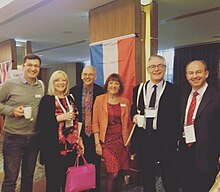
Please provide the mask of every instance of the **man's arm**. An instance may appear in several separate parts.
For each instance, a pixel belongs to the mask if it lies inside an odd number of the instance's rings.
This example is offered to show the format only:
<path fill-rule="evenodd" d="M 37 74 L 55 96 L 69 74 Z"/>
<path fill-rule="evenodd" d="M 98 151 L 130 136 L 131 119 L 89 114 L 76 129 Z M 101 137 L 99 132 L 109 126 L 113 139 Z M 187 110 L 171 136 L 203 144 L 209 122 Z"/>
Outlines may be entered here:
<path fill-rule="evenodd" d="M 138 87 L 140 86 L 136 86 L 133 90 L 133 95 L 132 100 L 131 111 L 130 112 L 131 120 L 133 120 L 134 115 L 138 114 L 137 111 L 137 97 Z"/>
<path fill-rule="evenodd" d="M 130 114 L 131 118 L 131 121 L 133 121 L 133 123 L 137 123 L 136 121 L 136 117 L 134 117 L 138 114 L 137 109 L 137 95 L 139 86 L 136 86 L 133 90 L 133 96 Z M 140 131 L 136 128 L 135 128 L 134 132 L 131 138 L 131 144 L 129 148 L 130 153 L 133 155 L 135 154 L 137 150 L 137 140 L 139 139 L 138 137 L 138 133 L 136 132 Z M 135 156 L 132 156 L 132 157 L 133 158 Z"/>
<path fill-rule="evenodd" d="M 20 113 L 16 111 L 19 111 L 19 109 L 15 110 L 13 107 L 5 104 L 10 98 L 11 94 L 10 96 L 10 92 L 11 86 L 12 86 L 10 82 L 6 81 L 2 86 L 0 89 L 0 114 L 4 115 L 5 116 L 14 116 L 14 109 L 16 114 Z"/>

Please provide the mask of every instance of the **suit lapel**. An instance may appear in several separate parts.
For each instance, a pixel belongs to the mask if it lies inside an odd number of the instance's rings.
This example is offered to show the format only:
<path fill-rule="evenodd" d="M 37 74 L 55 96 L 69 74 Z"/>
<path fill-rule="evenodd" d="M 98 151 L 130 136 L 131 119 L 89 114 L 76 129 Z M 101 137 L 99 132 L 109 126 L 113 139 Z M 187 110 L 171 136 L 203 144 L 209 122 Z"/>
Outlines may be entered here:
<path fill-rule="evenodd" d="M 144 98 L 146 95 L 144 95 L 144 91 L 143 91 L 145 87 L 145 94 L 147 94 L 147 86 L 149 82 L 148 80 L 143 86 L 140 93 L 138 104 L 137 110 L 140 110 L 140 114 L 144 115 L 144 111 L 145 107 Z M 138 91 L 137 89 L 137 93 L 138 95 Z"/>
<path fill-rule="evenodd" d="M 95 83 L 93 86 L 93 104 L 97 95 L 97 91 L 96 88 L 97 90 Z"/>
<path fill-rule="evenodd" d="M 183 99 L 183 101 L 181 107 L 181 115 L 182 113 L 181 118 L 181 125 L 184 125 L 185 115 L 186 111 L 187 103 L 189 96 L 190 92 L 186 94 L 185 95 Z"/>
<path fill-rule="evenodd" d="M 209 88 L 208 87 L 204 94 L 202 98 L 201 102 L 198 108 L 196 115 L 195 120 L 199 117 L 201 113 L 205 108 L 211 100 L 211 92 Z"/>
<path fill-rule="evenodd" d="M 103 96 L 103 102 L 100 104 L 102 104 L 103 112 L 104 110 L 107 115 L 108 113 L 107 105 L 108 103 L 108 96 L 109 95 L 105 94 Z"/>

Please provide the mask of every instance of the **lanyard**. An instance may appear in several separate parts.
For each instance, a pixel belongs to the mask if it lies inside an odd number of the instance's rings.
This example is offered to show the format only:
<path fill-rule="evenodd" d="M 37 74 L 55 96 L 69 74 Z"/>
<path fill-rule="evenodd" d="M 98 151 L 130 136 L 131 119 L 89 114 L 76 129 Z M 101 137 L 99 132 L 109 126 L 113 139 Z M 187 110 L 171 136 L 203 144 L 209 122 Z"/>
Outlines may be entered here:
<path fill-rule="evenodd" d="M 60 106 L 64 113 L 67 113 L 66 109 L 64 107 L 61 103 L 58 97 L 59 96 L 55 96 L 55 98 Z M 66 95 L 65 97 L 69 110 L 72 111 L 73 110 L 71 105 L 70 104 L 69 100 L 68 99 Z"/>
<path fill-rule="evenodd" d="M 159 103 L 160 99 L 163 93 L 166 86 L 166 81 L 163 81 L 163 86 L 159 96 L 157 100 L 156 99 L 155 108 L 159 105 Z M 147 83 L 145 83 L 143 89 L 144 103 L 144 104 L 147 109 L 148 103 L 147 105 L 146 92 L 146 87 Z"/>

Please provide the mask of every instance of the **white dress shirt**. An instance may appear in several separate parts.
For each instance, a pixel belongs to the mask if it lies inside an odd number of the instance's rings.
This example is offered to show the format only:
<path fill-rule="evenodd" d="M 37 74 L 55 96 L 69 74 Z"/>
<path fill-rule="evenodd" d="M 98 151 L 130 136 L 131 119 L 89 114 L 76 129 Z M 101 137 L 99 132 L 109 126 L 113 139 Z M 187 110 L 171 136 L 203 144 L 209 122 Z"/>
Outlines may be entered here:
<path fill-rule="evenodd" d="M 203 95 L 206 90 L 208 86 L 208 85 L 206 82 L 205 85 L 198 90 L 197 89 L 198 94 L 196 98 L 196 105 L 193 115 L 193 120 L 195 119 L 197 111 L 202 99 Z M 195 91 L 196 90 L 192 89 L 190 94 L 188 98 L 187 105 L 185 112 L 185 117 L 184 124 L 186 125 L 187 120 L 187 116 L 188 112 L 193 96 L 193 94 Z"/>
<path fill-rule="evenodd" d="M 162 91 L 165 89 L 163 89 L 164 87 L 163 86 L 165 82 L 164 80 L 160 81 L 159 83 L 155 84 L 151 81 L 150 80 L 148 84 L 147 85 L 147 86 L 146 99 L 147 106 L 144 107 L 146 108 L 150 107 L 149 106 L 151 96 L 154 90 L 154 87 L 152 86 L 157 85 L 156 98 L 155 107 L 158 111 L 159 102 L 161 94 L 162 96 Z M 153 120 L 153 129 L 156 130 L 157 128 L 157 114 L 156 116 Z"/>

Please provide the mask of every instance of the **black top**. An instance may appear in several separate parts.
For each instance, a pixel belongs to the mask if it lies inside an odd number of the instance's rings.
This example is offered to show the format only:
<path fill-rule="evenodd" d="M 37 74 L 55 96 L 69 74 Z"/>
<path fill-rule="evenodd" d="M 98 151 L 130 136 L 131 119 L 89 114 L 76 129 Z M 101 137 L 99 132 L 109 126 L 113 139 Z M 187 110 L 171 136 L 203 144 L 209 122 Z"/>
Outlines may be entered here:
<path fill-rule="evenodd" d="M 55 96 L 53 96 L 45 95 L 41 100 L 39 107 L 39 110 L 36 123 L 36 126 L 39 131 L 40 139 L 40 161 L 42 164 L 47 163 L 53 162 L 59 159 L 59 151 L 58 132 L 58 128 L 59 124 L 56 119 L 55 113 L 56 109 L 55 104 Z M 73 101 L 72 97 L 68 96 L 68 99 Z"/>

